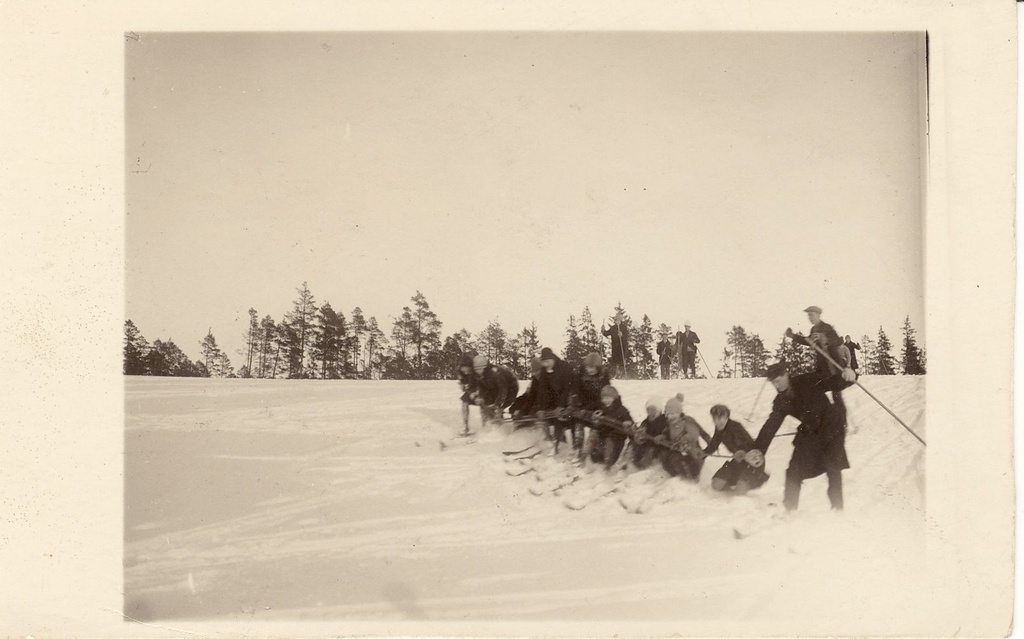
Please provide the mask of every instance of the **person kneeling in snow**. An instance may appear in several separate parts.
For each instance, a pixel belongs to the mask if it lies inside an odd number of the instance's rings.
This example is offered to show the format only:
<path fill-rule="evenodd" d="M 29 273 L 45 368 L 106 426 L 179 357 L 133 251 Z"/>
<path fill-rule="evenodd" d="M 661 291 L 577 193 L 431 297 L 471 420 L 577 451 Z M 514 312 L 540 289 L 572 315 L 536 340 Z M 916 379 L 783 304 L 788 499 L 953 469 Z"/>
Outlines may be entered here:
<path fill-rule="evenodd" d="M 518 381 L 513 373 L 503 366 L 490 364 L 486 356 L 480 355 L 474 358 L 474 371 L 478 379 L 479 396 L 478 400 L 484 420 L 500 421 L 503 416 L 504 410 L 512 404 L 516 397 L 518 390 Z"/>
<path fill-rule="evenodd" d="M 599 353 L 593 352 L 586 356 L 575 380 L 575 389 L 570 401 L 570 405 L 573 410 L 593 411 L 600 410 L 602 406 L 601 390 L 611 384 L 611 375 L 603 363 Z M 582 445 L 585 440 L 584 428 L 588 422 L 577 418 L 574 422 L 573 440 L 582 458 Z"/>
<path fill-rule="evenodd" d="M 478 382 L 479 380 L 474 371 L 473 360 L 473 356 L 470 352 L 461 356 L 459 364 L 458 377 L 459 385 L 463 392 L 461 398 L 462 405 L 461 410 L 462 418 L 464 426 L 463 435 L 469 434 L 469 408 L 471 404 L 476 404 L 479 395 Z"/>
<path fill-rule="evenodd" d="M 748 490 L 758 488 L 766 482 L 769 476 L 764 469 L 763 459 L 758 460 L 756 455 L 752 455 L 752 461 L 745 460 L 746 452 L 754 448 L 754 440 L 741 424 L 730 418 L 730 408 L 719 404 L 709 409 L 715 425 L 715 433 L 704 452 L 708 455 L 714 454 L 723 443 L 733 455 L 733 459 L 726 462 L 712 478 L 712 489 L 719 491 L 733 490 L 735 494 L 744 495 Z M 751 461 L 758 465 L 753 465 Z"/>
<path fill-rule="evenodd" d="M 705 455 L 699 444 L 700 438 L 710 443 L 711 436 L 692 418 L 683 413 L 683 395 L 680 393 L 667 401 L 665 407 L 665 416 L 668 423 L 667 436 L 662 440 L 671 447 L 663 451 L 661 457 L 664 468 L 670 475 L 698 481 Z"/>
<path fill-rule="evenodd" d="M 512 419 L 518 422 L 525 421 L 529 415 L 533 414 L 538 391 L 539 379 L 542 368 L 540 357 L 533 357 L 530 362 L 531 374 L 530 384 L 525 392 L 514 400 L 509 409 Z"/>
<path fill-rule="evenodd" d="M 633 464 L 639 471 L 648 468 L 656 461 L 662 448 L 652 441 L 656 437 L 663 436 L 668 427 L 668 423 L 663 413 L 664 402 L 660 398 L 652 397 L 646 403 L 647 416 L 635 430 L 633 437 Z"/>
<path fill-rule="evenodd" d="M 590 421 L 592 425 L 589 442 L 590 458 L 594 463 L 603 463 L 609 470 L 615 463 L 621 454 L 627 439 L 626 433 L 630 431 L 634 425 L 631 415 L 623 405 L 620 396 L 614 387 L 607 385 L 601 389 L 600 394 L 601 409 L 593 412 Z"/>

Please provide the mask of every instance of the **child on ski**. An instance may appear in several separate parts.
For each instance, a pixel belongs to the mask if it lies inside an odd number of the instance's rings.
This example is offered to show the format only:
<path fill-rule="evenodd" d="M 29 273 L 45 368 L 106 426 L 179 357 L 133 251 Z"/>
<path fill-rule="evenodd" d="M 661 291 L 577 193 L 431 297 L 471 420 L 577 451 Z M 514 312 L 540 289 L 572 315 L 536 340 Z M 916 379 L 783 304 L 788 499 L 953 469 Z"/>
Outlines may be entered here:
<path fill-rule="evenodd" d="M 581 368 L 576 378 L 576 386 L 569 405 L 575 410 L 593 411 L 598 410 L 602 407 L 601 393 L 603 388 L 611 384 L 611 378 L 607 368 L 603 365 L 601 357 L 598 353 L 592 352 L 585 357 Z M 582 455 L 582 444 L 585 440 L 584 427 L 589 424 L 584 420 L 577 418 L 574 422 L 573 440 Z"/>
<path fill-rule="evenodd" d="M 601 388 L 600 395 L 601 409 L 594 411 L 591 421 L 590 446 L 590 458 L 592 462 L 605 465 L 606 469 L 610 469 L 618 459 L 621 454 L 627 439 L 626 433 L 632 429 L 633 425 L 632 417 L 622 403 L 618 391 L 610 385 Z"/>
<path fill-rule="evenodd" d="M 694 419 L 683 412 L 683 395 L 680 393 L 666 402 L 665 412 L 668 428 L 662 440 L 670 445 L 671 449 L 664 450 L 661 457 L 663 466 L 670 475 L 698 481 L 705 455 L 699 444 L 700 438 L 710 443 L 710 436 Z"/>
<path fill-rule="evenodd" d="M 660 398 L 652 397 L 645 404 L 647 416 L 635 430 L 633 437 L 633 464 L 639 471 L 651 466 L 658 458 L 662 448 L 652 441 L 656 437 L 663 436 L 668 427 L 668 423 L 663 413 L 664 402 Z"/>
<path fill-rule="evenodd" d="M 568 408 L 574 385 L 574 374 L 569 365 L 555 355 L 549 347 L 542 348 L 540 359 L 543 368 L 540 374 L 537 399 L 533 408 L 538 419 L 547 419 L 552 426 L 554 442 L 554 453 L 557 454 L 559 445 L 564 439 L 566 429 L 572 432 Z M 553 417 L 549 413 L 559 413 Z M 578 447 L 578 442 L 574 442 L 574 446 Z"/>
<path fill-rule="evenodd" d="M 706 455 L 713 455 L 723 443 L 734 457 L 725 463 L 714 475 L 712 481 L 712 489 L 719 491 L 731 490 L 736 494 L 741 495 L 764 484 L 768 478 L 762 463 L 755 467 L 745 460 L 745 454 L 754 447 L 754 440 L 741 424 L 730 418 L 730 408 L 721 404 L 711 407 L 710 412 L 715 425 L 715 433 L 704 451 Z"/>

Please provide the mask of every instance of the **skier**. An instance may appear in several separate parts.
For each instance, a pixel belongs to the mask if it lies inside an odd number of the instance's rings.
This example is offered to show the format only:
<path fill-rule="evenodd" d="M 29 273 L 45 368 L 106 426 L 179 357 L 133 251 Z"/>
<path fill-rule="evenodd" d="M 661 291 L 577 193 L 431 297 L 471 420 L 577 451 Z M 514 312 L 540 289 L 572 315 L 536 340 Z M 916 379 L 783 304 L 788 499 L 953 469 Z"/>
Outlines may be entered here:
<path fill-rule="evenodd" d="M 668 427 L 668 423 L 663 413 L 664 402 L 659 397 L 651 397 L 646 403 L 645 407 L 647 416 L 634 431 L 632 442 L 633 458 L 633 464 L 639 471 L 648 468 L 657 460 L 662 448 L 651 441 L 656 437 L 663 437 Z"/>
<path fill-rule="evenodd" d="M 602 335 L 609 337 L 611 342 L 611 363 L 614 368 L 616 377 L 626 378 L 627 374 L 627 367 L 629 359 L 629 348 L 628 344 L 629 332 L 629 322 L 624 320 L 622 311 L 618 311 L 613 319 L 614 323 L 606 328 L 602 325 Z"/>
<path fill-rule="evenodd" d="M 859 369 L 856 353 L 855 351 L 860 350 L 860 345 L 852 341 L 849 335 L 845 335 L 844 346 L 846 347 L 850 356 L 850 367 L 855 371 Z"/>
<path fill-rule="evenodd" d="M 622 403 L 618 392 L 612 385 L 606 385 L 600 391 L 600 398 L 601 408 L 594 412 L 594 417 L 614 420 L 621 425 L 621 429 L 607 424 L 602 424 L 600 420 L 593 419 L 589 442 L 591 461 L 595 463 L 603 463 L 606 469 L 611 469 L 621 454 L 627 439 L 627 435 L 621 431 L 632 429 L 633 425 L 632 417 Z"/>
<path fill-rule="evenodd" d="M 475 404 L 479 394 L 478 383 L 479 380 L 474 371 L 473 360 L 474 354 L 470 351 L 461 356 L 459 363 L 458 378 L 459 385 L 463 392 L 461 397 L 462 407 L 461 411 L 464 428 L 461 435 L 469 435 L 469 424 L 468 426 L 470 404 Z"/>
<path fill-rule="evenodd" d="M 533 413 L 539 385 L 539 379 L 542 368 L 540 357 L 533 357 L 530 362 L 531 374 L 531 378 L 530 383 L 527 389 L 523 394 L 516 398 L 509 408 L 510 413 L 514 420 L 522 420 L 525 416 Z"/>
<path fill-rule="evenodd" d="M 557 455 L 559 444 L 564 440 L 565 430 L 572 431 L 568 409 L 571 396 L 575 385 L 573 372 L 568 364 L 556 356 L 549 347 L 542 348 L 540 359 L 543 367 L 538 380 L 539 384 L 536 402 L 533 407 L 539 420 L 548 418 L 553 430 L 551 434 L 555 441 L 554 451 Z M 543 414 L 548 411 L 558 411 L 560 415 L 550 418 Z M 574 448 L 578 448 L 582 443 L 573 441 Z"/>
<path fill-rule="evenodd" d="M 659 357 L 659 361 L 661 372 L 661 380 L 669 379 L 672 360 L 673 346 L 667 334 L 662 336 L 662 339 L 657 343 L 656 352 Z"/>
<path fill-rule="evenodd" d="M 753 465 L 761 463 L 775 435 L 788 414 L 801 422 L 793 442 L 793 453 L 787 469 L 783 504 L 790 512 L 798 507 L 802 481 L 825 473 L 828 478 L 828 496 L 833 510 L 843 510 L 842 471 L 850 467 L 845 447 L 846 421 L 846 409 L 842 402 L 830 402 L 826 395 L 828 391 L 838 392 L 851 384 L 838 375 L 823 376 L 816 372 L 790 376 L 784 361 L 770 365 L 766 375 L 777 391 L 770 415 L 760 430 L 753 447 L 745 456 L 745 460 Z"/>
<path fill-rule="evenodd" d="M 602 405 L 601 396 L 602 389 L 611 383 L 611 377 L 607 369 L 603 364 L 601 357 L 597 352 L 591 352 L 584 358 L 582 367 L 575 379 L 576 385 L 570 404 L 575 409 L 581 409 L 587 411 L 594 411 L 600 409 Z M 584 429 L 588 422 L 577 418 L 574 423 L 574 442 L 578 443 L 581 454 L 584 440 Z"/>
<path fill-rule="evenodd" d="M 711 437 L 694 419 L 683 412 L 683 396 L 680 392 L 674 397 L 669 399 L 666 403 L 664 412 L 668 425 L 663 441 L 671 445 L 673 450 L 664 450 L 661 457 L 664 468 L 670 475 L 698 481 L 705 455 L 699 444 L 700 437 L 710 443 Z"/>
<path fill-rule="evenodd" d="M 695 362 L 697 351 L 696 345 L 700 343 L 700 339 L 698 335 L 692 331 L 690 322 L 687 319 L 684 323 L 684 331 L 680 331 L 676 333 L 676 342 L 675 346 L 680 362 L 680 370 L 685 377 L 696 377 Z M 691 371 L 687 375 L 687 369 Z"/>
<path fill-rule="evenodd" d="M 710 413 L 715 425 L 715 433 L 704 451 L 708 456 L 714 454 L 723 443 L 733 455 L 732 459 L 726 462 L 712 478 L 712 489 L 719 491 L 733 490 L 735 494 L 741 495 L 764 484 L 769 479 L 762 462 L 756 467 L 745 459 L 746 453 L 754 447 L 754 440 L 740 423 L 732 419 L 729 407 L 720 404 L 712 407 Z"/>
<path fill-rule="evenodd" d="M 834 328 L 821 320 L 822 309 L 817 306 L 811 306 L 804 309 L 812 325 L 808 337 L 793 332 L 791 328 L 787 328 L 785 333 L 794 343 L 806 346 L 811 346 L 811 340 L 816 344 L 838 363 L 845 365 L 849 362 L 850 356 Z M 820 353 L 815 351 L 816 370 L 824 376 L 842 373 L 842 369 L 838 369 L 832 364 Z"/>
<path fill-rule="evenodd" d="M 512 404 L 518 392 L 518 382 L 514 374 L 504 366 L 490 364 L 487 357 L 483 355 L 479 355 L 473 359 L 474 371 L 478 380 L 479 398 L 483 420 L 499 421 L 503 418 L 504 410 Z"/>

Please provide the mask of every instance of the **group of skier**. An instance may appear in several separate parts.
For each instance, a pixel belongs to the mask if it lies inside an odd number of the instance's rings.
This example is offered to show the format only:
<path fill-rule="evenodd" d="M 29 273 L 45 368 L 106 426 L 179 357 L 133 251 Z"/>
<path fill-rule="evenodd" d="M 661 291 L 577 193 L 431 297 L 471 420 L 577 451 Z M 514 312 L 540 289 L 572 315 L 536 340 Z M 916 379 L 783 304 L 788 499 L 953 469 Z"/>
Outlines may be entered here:
<path fill-rule="evenodd" d="M 699 353 L 700 338 L 692 329 L 690 321 L 686 319 L 682 330 L 677 331 L 673 337 L 670 333 L 664 333 L 655 347 L 662 379 L 670 379 L 672 362 L 677 362 L 680 375 L 685 378 L 696 378 L 696 359 Z M 619 311 L 608 327 L 602 327 L 601 334 L 609 338 L 611 350 L 610 364 L 617 377 L 628 377 L 628 365 L 630 360 L 629 331 L 628 323 Z"/>
<path fill-rule="evenodd" d="M 798 344 L 815 348 L 815 368 L 812 372 L 791 374 L 785 362 L 775 363 L 767 368 L 766 379 L 777 390 L 771 413 L 754 439 L 722 403 L 709 410 L 716 429 L 710 436 L 695 419 L 684 412 L 682 393 L 663 402 L 655 397 L 646 401 L 646 418 L 636 424 L 611 382 L 613 377 L 596 352 L 588 354 L 577 371 L 546 347 L 531 362 L 531 381 L 526 391 L 517 397 L 518 383 L 508 368 L 490 363 L 485 356 L 463 356 L 459 374 L 462 390 L 464 433 L 468 433 L 469 405 L 479 404 L 484 419 L 500 420 L 507 408 L 517 425 L 540 424 L 554 443 L 555 454 L 568 435 L 578 459 L 613 467 L 629 442 L 628 461 L 638 470 L 660 463 L 669 475 L 698 481 L 706 456 L 715 454 L 723 443 L 732 456 L 714 475 L 711 488 L 741 494 L 764 485 L 768 478 L 763 459 L 787 414 L 800 422 L 793 441 L 793 453 L 786 475 L 783 505 L 789 510 L 797 509 L 802 481 L 825 473 L 828 478 L 828 496 L 833 509 L 843 509 L 842 471 L 850 467 L 845 448 L 846 410 L 841 391 L 857 381 L 851 349 L 821 317 L 822 310 L 814 305 L 805 310 L 812 325 L 807 337 L 787 329 L 786 336 Z"/>

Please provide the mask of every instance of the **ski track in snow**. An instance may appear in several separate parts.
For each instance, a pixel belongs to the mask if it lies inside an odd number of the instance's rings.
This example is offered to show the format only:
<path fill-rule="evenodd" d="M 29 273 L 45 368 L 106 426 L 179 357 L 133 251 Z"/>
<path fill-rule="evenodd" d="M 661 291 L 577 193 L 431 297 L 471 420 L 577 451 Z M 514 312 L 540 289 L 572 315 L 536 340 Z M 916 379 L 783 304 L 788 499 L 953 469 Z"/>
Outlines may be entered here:
<path fill-rule="evenodd" d="M 888 599 L 905 577 L 924 535 L 924 448 L 857 387 L 844 392 L 850 418 L 847 444 L 852 468 L 844 474 L 847 511 L 839 518 L 829 513 L 824 476 L 805 482 L 797 516 L 737 542 L 732 527 L 765 516 L 780 499 L 792 438 L 777 438 L 765 460 L 771 477 L 766 485 L 744 497 L 727 497 L 710 490 L 710 478 L 726 459 L 708 458 L 699 485 L 668 478 L 659 469 L 636 473 L 616 483 L 601 469 L 577 469 L 545 452 L 527 461 L 504 458 L 500 451 L 522 449 L 537 438 L 534 429 L 519 430 L 508 439 L 495 430 L 455 445 L 454 435 L 462 428 L 455 382 L 311 382 L 126 378 L 125 614 L 136 619 L 233 619 L 246 614 L 275 619 L 557 620 L 582 615 L 592 619 L 660 619 L 771 618 L 788 606 L 824 623 L 826 611 L 853 606 L 902 609 Z M 685 410 L 711 432 L 710 406 L 721 401 L 754 436 L 770 410 L 773 393 L 766 389 L 750 421 L 746 421 L 763 381 L 747 380 L 616 382 L 626 406 L 640 419 L 647 396 L 685 393 Z M 865 377 L 861 382 L 926 439 L 923 377 Z M 805 591 L 826 570 L 834 587 Z M 616 490 L 589 501 L 597 486 Z M 479 414 L 474 408 L 470 427 L 479 431 Z M 505 470 L 535 470 L 513 478 Z M 529 490 L 542 484 L 549 488 L 538 496 Z M 779 432 L 790 432 L 796 423 L 789 419 Z"/>

